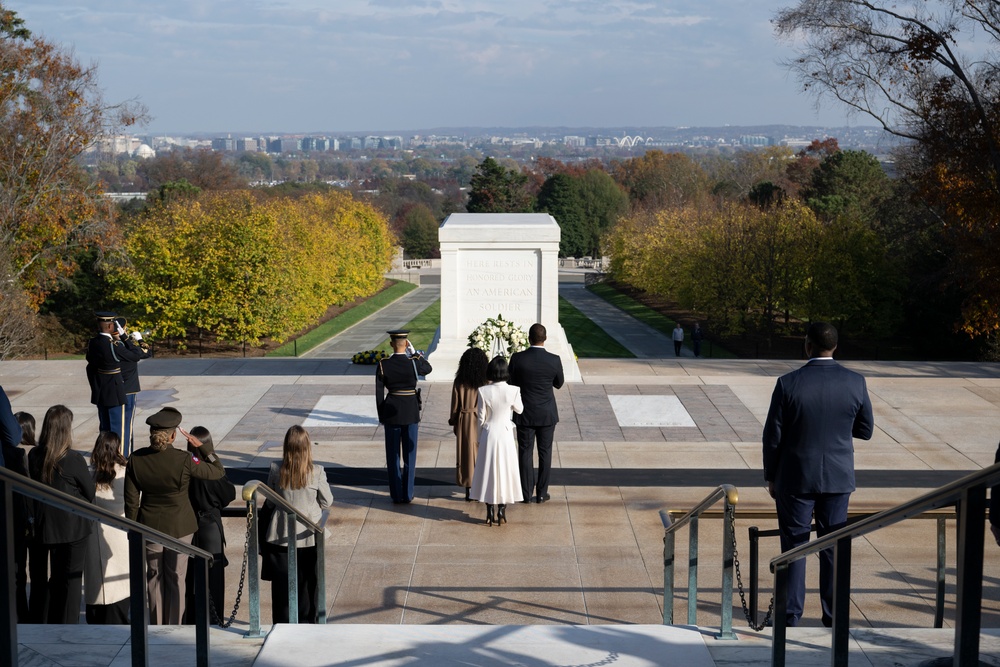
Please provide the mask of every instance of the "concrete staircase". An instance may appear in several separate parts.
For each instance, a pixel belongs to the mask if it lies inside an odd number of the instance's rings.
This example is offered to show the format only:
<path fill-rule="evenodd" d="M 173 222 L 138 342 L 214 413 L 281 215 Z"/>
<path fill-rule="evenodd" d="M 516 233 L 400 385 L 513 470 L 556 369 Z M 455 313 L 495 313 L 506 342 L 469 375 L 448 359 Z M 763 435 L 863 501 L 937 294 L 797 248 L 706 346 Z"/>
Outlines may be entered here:
<path fill-rule="evenodd" d="M 500 667 L 520 666 L 529 667 L 711 667 L 725 665 L 763 667 L 770 664 L 770 633 L 736 629 L 737 640 L 716 640 L 717 629 L 689 626 L 635 625 L 501 625 L 419 625 L 333 624 L 325 625 L 277 625 L 263 638 L 244 638 L 245 629 L 211 630 L 211 666 L 216 667 L 395 667 L 405 665 Z M 127 626 L 63 626 L 19 625 L 19 662 L 22 667 L 129 667 L 131 654 Z M 850 665 L 864 667 L 914 667 L 932 659 L 950 656 L 955 633 L 949 629 L 853 629 Z M 195 628 L 188 626 L 150 627 L 149 645 L 150 665 L 195 665 Z M 825 628 L 788 628 L 788 667 L 803 667 L 830 664 L 830 631 Z M 987 629 L 981 634 L 980 655 L 981 664 L 1000 666 L 1000 629 Z"/>

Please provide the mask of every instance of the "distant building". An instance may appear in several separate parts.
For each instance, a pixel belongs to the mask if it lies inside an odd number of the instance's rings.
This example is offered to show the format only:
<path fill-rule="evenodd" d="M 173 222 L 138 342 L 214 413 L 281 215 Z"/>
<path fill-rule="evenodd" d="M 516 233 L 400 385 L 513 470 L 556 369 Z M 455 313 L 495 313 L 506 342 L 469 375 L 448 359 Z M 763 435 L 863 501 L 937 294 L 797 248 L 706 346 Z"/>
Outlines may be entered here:
<path fill-rule="evenodd" d="M 238 138 L 236 141 L 236 151 L 241 152 L 258 152 L 258 140 L 254 138 Z"/>
<path fill-rule="evenodd" d="M 380 147 L 381 143 L 381 138 L 376 136 L 369 135 L 364 138 L 363 143 L 363 148 L 366 150 L 376 150 Z"/>
<path fill-rule="evenodd" d="M 775 144 L 774 140 L 768 137 L 761 135 L 741 135 L 739 138 L 739 143 L 741 146 L 752 147 L 763 147 L 770 146 Z"/>
<path fill-rule="evenodd" d="M 302 139 L 295 137 L 283 137 L 279 139 L 280 150 L 277 152 L 284 153 L 290 153 L 302 150 Z"/>
<path fill-rule="evenodd" d="M 211 146 L 213 150 L 230 152 L 235 151 L 236 147 L 235 140 L 230 137 L 223 138 L 216 138 L 212 139 Z"/>
<path fill-rule="evenodd" d="M 585 137 L 575 136 L 566 136 L 563 138 L 563 142 L 566 146 L 579 147 L 583 147 L 587 145 L 587 141 Z"/>
<path fill-rule="evenodd" d="M 400 150 L 403 146 L 403 141 L 401 136 L 388 136 L 386 137 L 382 137 L 380 141 L 380 148 L 392 150 Z"/>
<path fill-rule="evenodd" d="M 156 153 L 148 144 L 142 143 L 132 154 L 132 156 L 138 159 L 147 159 L 155 157 Z"/>
<path fill-rule="evenodd" d="M 281 137 L 268 137 L 267 139 L 266 146 L 267 152 L 272 153 L 281 153 Z"/>
<path fill-rule="evenodd" d="M 310 151 L 314 150 L 314 143 L 315 141 L 313 137 L 303 137 L 300 142 L 301 150 L 306 151 Z"/>
<path fill-rule="evenodd" d="M 313 137 L 312 140 L 312 150 L 319 151 L 328 151 L 330 148 L 330 140 L 326 137 Z"/>

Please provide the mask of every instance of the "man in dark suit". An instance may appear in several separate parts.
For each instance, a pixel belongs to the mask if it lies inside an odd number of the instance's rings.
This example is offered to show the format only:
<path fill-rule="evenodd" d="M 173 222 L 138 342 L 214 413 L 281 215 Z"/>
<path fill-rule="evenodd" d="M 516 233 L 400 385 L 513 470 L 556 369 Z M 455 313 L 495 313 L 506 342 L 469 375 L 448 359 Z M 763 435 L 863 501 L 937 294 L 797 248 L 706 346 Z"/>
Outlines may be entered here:
<path fill-rule="evenodd" d="M 417 441 L 420 416 L 420 396 L 417 388 L 418 376 L 425 376 L 432 371 L 431 365 L 421 355 L 416 354 L 409 340 L 407 330 L 388 331 L 394 354 L 379 361 L 376 371 L 376 405 L 378 417 L 384 428 L 386 457 L 390 495 L 394 503 L 410 503 L 413 499 Z"/>
<path fill-rule="evenodd" d="M 116 329 L 115 314 L 110 312 L 97 312 L 98 333 L 89 342 L 86 356 L 87 364 L 86 371 L 91 390 L 91 402 L 98 407 L 99 431 L 113 431 L 122 438 L 126 398 L 120 358 L 115 351 L 115 342 L 113 335 Z"/>
<path fill-rule="evenodd" d="M 548 491 L 550 474 L 553 436 L 558 419 L 558 414 L 554 391 L 564 384 L 564 376 L 560 357 L 543 349 L 548 333 L 542 323 L 535 323 L 528 329 L 530 348 L 512 355 L 509 365 L 510 380 L 509 384 L 520 387 L 524 408 L 520 414 L 514 414 L 518 446 L 520 477 L 524 502 L 530 502 L 533 495 L 540 504 L 550 499 Z M 534 449 L 537 440 L 538 452 L 538 470 L 536 478 L 534 466 Z"/>
<path fill-rule="evenodd" d="M 853 438 L 870 440 L 874 428 L 872 407 L 863 376 L 839 366 L 832 358 L 838 343 L 837 329 L 825 322 L 814 322 L 808 327 L 805 348 L 809 361 L 801 368 L 778 378 L 763 431 L 763 465 L 769 493 L 775 499 L 782 552 L 808 542 L 814 513 L 818 536 L 822 536 L 843 526 L 846 522 L 849 498 L 855 487 Z M 805 592 L 805 559 L 794 562 L 789 568 L 786 624 L 797 626 L 803 612 Z M 820 588 L 823 624 L 829 628 L 833 617 L 833 549 L 820 552 Z"/>
<path fill-rule="evenodd" d="M 126 330 L 126 318 L 118 316 L 115 320 L 116 330 L 113 336 L 115 343 L 114 351 L 120 360 L 121 373 L 124 385 L 125 399 L 120 445 L 123 456 L 128 459 L 134 446 L 134 431 L 133 427 L 137 396 L 140 390 L 140 386 L 138 370 L 138 361 L 152 356 L 149 348 L 137 332 L 130 336 Z"/>

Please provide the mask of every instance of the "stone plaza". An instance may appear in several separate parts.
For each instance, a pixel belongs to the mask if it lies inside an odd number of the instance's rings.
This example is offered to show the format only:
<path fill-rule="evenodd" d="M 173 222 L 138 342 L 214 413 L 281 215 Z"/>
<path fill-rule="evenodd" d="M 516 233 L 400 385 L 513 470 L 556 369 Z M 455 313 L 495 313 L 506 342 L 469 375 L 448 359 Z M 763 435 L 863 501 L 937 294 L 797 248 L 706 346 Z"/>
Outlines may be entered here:
<path fill-rule="evenodd" d="M 581 379 L 556 392 L 561 418 L 556 434 L 551 503 L 512 507 L 507 525 L 487 528 L 479 503 L 466 503 L 454 482 L 455 444 L 447 420 L 451 378 L 428 378 L 418 452 L 417 497 L 412 505 L 392 505 L 386 490 L 381 430 L 374 421 L 373 367 L 353 365 L 345 358 L 255 359 L 153 359 L 142 362 L 138 423 L 164 404 L 183 412 L 183 427 L 208 426 L 234 482 L 263 478 L 289 425 L 304 423 L 316 444 L 313 458 L 327 468 L 335 499 L 328 527 L 326 572 L 329 627 L 282 626 L 265 641 L 241 638 L 248 622 L 246 595 L 231 631 L 213 630 L 213 665 L 386 665 L 419 664 L 629 665 L 770 664 L 769 630 L 751 632 L 734 597 L 738 641 L 715 640 L 720 612 L 721 522 L 702 521 L 697 628 L 663 628 L 663 531 L 658 510 L 690 508 L 721 483 L 738 486 L 737 541 L 744 550 L 748 526 L 775 527 L 772 519 L 741 519 L 740 511 L 773 509 L 761 473 L 760 433 L 775 378 L 802 362 L 674 358 L 668 341 L 631 340 L 632 344 L 663 350 L 663 355 L 621 360 L 580 359 Z M 989 363 L 844 362 L 866 376 L 875 410 L 876 437 L 856 446 L 859 488 L 851 505 L 867 509 L 885 509 L 991 464 L 1000 434 L 1000 368 Z M 944 630 L 933 630 L 935 522 L 915 520 L 855 541 L 851 603 L 852 665 L 908 665 L 950 653 L 954 615 L 954 521 L 948 539 L 948 593 Z M 98 430 L 81 361 L 13 361 L 0 366 L 0 380 L 15 406 L 40 418 L 51 404 L 64 403 L 74 411 L 75 448 L 88 452 Z M 21 626 L 22 665 L 128 664 L 127 630 L 123 628 Z M 811 559 L 805 626 L 789 632 L 791 665 L 828 664 L 829 631 L 819 626 L 815 559 Z M 1000 548 L 986 544 L 981 657 L 989 664 L 1000 664 Z M 164 627 L 149 640 L 155 664 L 193 664 L 193 630 Z M 228 517 L 227 614 L 235 596 L 243 552 L 245 521 Z M 562 285 L 559 290 L 606 330 L 624 340 L 641 329 L 624 317 L 605 322 L 577 285 Z M 779 551 L 774 539 L 761 542 L 763 609 L 773 582 L 765 563 Z M 344 332 L 358 340 L 382 336 L 394 308 L 404 312 L 406 297 L 386 310 L 375 329 Z M 684 587 L 686 546 L 679 546 L 677 584 Z M 262 587 L 262 618 L 269 623 L 269 593 Z M 675 618 L 683 619 L 684 591 L 675 603 Z"/>

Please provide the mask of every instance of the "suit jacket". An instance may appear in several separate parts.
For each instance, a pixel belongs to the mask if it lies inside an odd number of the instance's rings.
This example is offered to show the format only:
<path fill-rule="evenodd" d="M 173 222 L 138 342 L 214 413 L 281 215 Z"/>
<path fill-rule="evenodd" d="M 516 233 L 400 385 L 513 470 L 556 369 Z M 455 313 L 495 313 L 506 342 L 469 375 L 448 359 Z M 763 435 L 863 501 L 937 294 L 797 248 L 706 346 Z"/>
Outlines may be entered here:
<path fill-rule="evenodd" d="M 531 426 L 554 426 L 559 420 L 554 390 L 560 388 L 565 381 L 560 356 L 549 352 L 540 346 L 533 346 L 512 356 L 509 365 L 510 385 L 520 387 L 524 407 L 523 412 L 514 415 L 514 423 L 518 425 Z"/>
<path fill-rule="evenodd" d="M 125 394 L 124 381 L 121 371 L 120 360 L 115 351 L 115 344 L 111 337 L 103 334 L 98 334 L 89 341 L 88 348 L 86 355 L 87 365 L 86 370 L 91 389 L 91 403 L 100 407 L 112 407 L 125 404 L 126 399 Z"/>
<path fill-rule="evenodd" d="M 10 402 L 4 390 L 0 386 L 0 443 L 6 448 L 12 448 L 16 447 L 20 444 L 22 436 L 22 431 L 20 425 L 15 417 L 14 417 Z M 0 466 L 5 465 L 5 450 L 0 449 L 0 462 Z"/>
<path fill-rule="evenodd" d="M 268 474 L 267 486 L 276 491 L 290 504 L 304 514 L 315 523 L 319 522 L 323 511 L 332 505 L 333 495 L 324 468 L 314 463 L 308 483 L 303 489 L 288 489 L 280 487 L 280 472 L 281 462 L 272 462 Z M 267 528 L 266 539 L 269 543 L 287 547 L 289 541 L 285 512 L 276 510 L 272 515 Z M 315 534 L 303 525 L 296 523 L 295 543 L 297 547 L 315 547 Z"/>
<path fill-rule="evenodd" d="M 56 465 L 52 480 L 47 482 L 42 479 L 42 470 L 46 451 L 46 447 L 36 446 L 28 453 L 28 464 L 32 478 L 48 485 L 52 488 L 93 504 L 96 491 L 95 484 L 84 457 L 77 451 L 69 450 Z M 93 529 L 94 521 L 38 501 L 35 508 L 36 530 L 43 544 L 54 544 L 74 542 L 88 537 Z"/>
<path fill-rule="evenodd" d="M 148 350 L 144 350 L 130 338 L 127 337 L 115 343 L 114 350 L 120 361 L 120 367 L 125 393 L 130 394 L 139 393 L 140 387 L 138 369 L 138 361 L 152 356 Z"/>
<path fill-rule="evenodd" d="M 376 404 L 379 421 L 384 424 L 393 425 L 406 425 L 420 422 L 420 407 L 416 391 L 418 375 L 427 375 L 432 371 L 432 367 L 422 356 L 409 358 L 404 354 L 398 353 L 378 362 L 376 373 Z"/>
<path fill-rule="evenodd" d="M 206 443 L 199 449 L 198 458 L 188 452 L 170 446 L 162 451 L 147 447 L 134 451 L 127 461 L 125 483 L 125 516 L 173 537 L 181 537 L 195 533 L 198 526 L 196 516 L 189 497 L 189 487 L 191 478 L 211 480 L 220 479 L 225 475 L 225 471 L 212 446 Z"/>
<path fill-rule="evenodd" d="M 801 368 L 778 378 L 773 394 L 763 433 L 763 456 L 765 479 L 775 484 L 776 492 L 792 494 L 819 493 L 848 493 L 855 490 L 853 438 L 867 440 L 872 437 L 874 426 L 872 408 L 864 377 L 844 368 L 832 360 L 812 359 Z"/>

